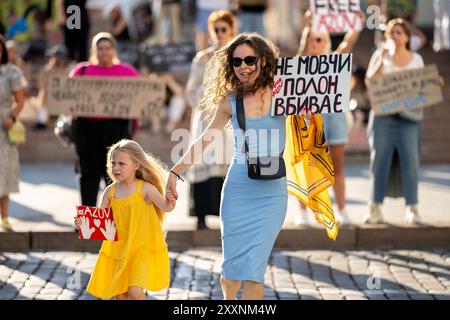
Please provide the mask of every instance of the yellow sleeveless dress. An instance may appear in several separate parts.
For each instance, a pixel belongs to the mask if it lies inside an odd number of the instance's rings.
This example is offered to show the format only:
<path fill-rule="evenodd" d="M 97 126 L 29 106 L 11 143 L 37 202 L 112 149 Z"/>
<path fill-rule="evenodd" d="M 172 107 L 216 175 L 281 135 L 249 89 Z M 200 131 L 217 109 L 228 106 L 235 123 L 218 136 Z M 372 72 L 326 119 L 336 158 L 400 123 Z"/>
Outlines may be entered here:
<path fill-rule="evenodd" d="M 127 292 L 130 286 L 136 286 L 144 288 L 150 291 L 158 291 L 168 287 L 170 283 L 170 263 L 168 250 L 163 231 L 153 203 L 149 205 L 145 202 L 142 193 L 143 180 L 138 180 L 136 192 L 125 198 L 119 199 L 114 198 L 116 183 L 113 184 L 108 197 L 112 208 L 115 224 L 117 229 L 118 241 L 104 241 L 101 248 L 87 288 L 87 292 L 102 299 L 109 299 L 120 294 Z"/>

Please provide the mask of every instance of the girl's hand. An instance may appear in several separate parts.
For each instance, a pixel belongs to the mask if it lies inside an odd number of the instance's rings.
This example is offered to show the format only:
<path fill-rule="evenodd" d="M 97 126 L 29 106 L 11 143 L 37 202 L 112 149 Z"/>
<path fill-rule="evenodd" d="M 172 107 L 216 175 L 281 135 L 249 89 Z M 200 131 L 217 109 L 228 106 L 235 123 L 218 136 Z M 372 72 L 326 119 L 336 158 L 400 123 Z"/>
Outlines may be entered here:
<path fill-rule="evenodd" d="M 168 200 L 172 201 L 176 201 L 178 199 L 172 194 L 174 193 L 170 190 L 166 192 L 165 198 Z"/>
<path fill-rule="evenodd" d="M 79 230 L 81 226 L 82 222 L 81 223 L 81 218 L 78 218 L 74 217 L 74 224 L 76 229 Z"/>
<path fill-rule="evenodd" d="M 172 211 L 175 208 L 176 204 L 176 200 L 169 200 L 167 197 L 166 199 L 166 210 L 164 211 L 168 212 Z"/>
<path fill-rule="evenodd" d="M 3 128 L 8 129 L 10 129 L 14 124 L 14 122 L 12 118 L 8 116 L 9 117 L 6 117 L 3 121 L 2 126 L 3 124 Z"/>

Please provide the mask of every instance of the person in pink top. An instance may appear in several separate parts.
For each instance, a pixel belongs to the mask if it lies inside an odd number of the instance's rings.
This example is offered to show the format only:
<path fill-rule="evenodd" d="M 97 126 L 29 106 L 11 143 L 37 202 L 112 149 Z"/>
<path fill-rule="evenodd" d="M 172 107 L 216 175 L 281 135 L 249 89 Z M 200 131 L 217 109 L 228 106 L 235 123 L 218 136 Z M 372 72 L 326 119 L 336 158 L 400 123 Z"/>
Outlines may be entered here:
<path fill-rule="evenodd" d="M 100 180 L 103 178 L 108 185 L 110 182 L 106 170 L 107 148 L 122 139 L 131 139 L 132 129 L 134 122 L 126 119 L 107 118 L 97 117 L 77 117 L 73 124 L 73 130 L 74 142 L 78 158 L 77 169 L 79 176 L 80 188 L 82 205 L 91 206 L 96 206 Z M 69 77 L 82 76 L 123 77 L 138 77 L 139 73 L 130 65 L 120 62 L 117 56 L 117 48 L 116 41 L 112 35 L 105 32 L 101 32 L 94 36 L 91 47 L 91 55 L 88 62 L 82 62 L 76 65 L 71 71 Z"/>

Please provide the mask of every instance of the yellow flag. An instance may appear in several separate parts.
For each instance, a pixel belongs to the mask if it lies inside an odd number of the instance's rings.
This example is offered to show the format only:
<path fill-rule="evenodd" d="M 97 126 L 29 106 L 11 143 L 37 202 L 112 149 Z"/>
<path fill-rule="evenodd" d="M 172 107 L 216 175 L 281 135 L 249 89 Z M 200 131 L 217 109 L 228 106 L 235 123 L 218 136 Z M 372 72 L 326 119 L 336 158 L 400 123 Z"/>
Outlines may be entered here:
<path fill-rule="evenodd" d="M 330 198 L 327 189 L 334 184 L 334 168 L 330 156 L 329 150 L 323 130 L 322 116 L 319 114 L 308 119 L 308 124 L 303 115 L 289 116 L 286 120 L 286 147 L 283 156 L 286 163 L 286 167 L 288 191 L 312 210 L 315 215 L 317 221 L 324 225 L 329 238 L 336 240 L 338 233 L 337 225 L 333 214 L 333 210 Z"/>

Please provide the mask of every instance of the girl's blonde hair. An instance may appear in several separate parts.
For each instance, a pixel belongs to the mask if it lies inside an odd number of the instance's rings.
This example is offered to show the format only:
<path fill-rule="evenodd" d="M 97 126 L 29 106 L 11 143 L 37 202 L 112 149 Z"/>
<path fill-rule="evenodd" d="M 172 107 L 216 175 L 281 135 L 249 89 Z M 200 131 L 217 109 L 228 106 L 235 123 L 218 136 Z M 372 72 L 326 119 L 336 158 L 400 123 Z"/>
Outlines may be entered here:
<path fill-rule="evenodd" d="M 98 32 L 93 38 L 91 44 L 91 48 L 90 53 L 89 62 L 93 64 L 98 64 L 97 51 L 97 47 L 100 41 L 109 41 L 114 49 L 115 53 L 113 59 L 113 64 L 116 64 L 120 62 L 120 61 L 117 54 L 117 43 L 114 37 L 110 33 L 106 32 Z"/>
<path fill-rule="evenodd" d="M 107 156 L 107 173 L 113 182 L 117 182 L 117 181 L 112 172 L 112 161 L 114 152 L 119 151 L 127 153 L 139 166 L 138 170 L 136 172 L 136 178 L 152 184 L 156 187 L 159 192 L 164 196 L 165 194 L 165 184 L 166 172 L 165 167 L 162 162 L 152 155 L 146 153 L 138 143 L 132 140 L 123 139 L 110 147 Z M 164 224 L 165 214 L 161 209 L 155 206 L 156 213 L 162 226 Z"/>
<path fill-rule="evenodd" d="M 258 89 L 273 85 L 273 77 L 276 71 L 279 52 L 278 48 L 269 40 L 256 33 L 243 33 L 237 36 L 221 49 L 216 51 L 213 56 L 207 64 L 203 82 L 204 92 L 199 107 L 203 114 L 204 119 L 208 120 L 212 119 L 219 105 L 226 99 L 228 94 L 233 93 L 238 97 L 251 93 L 255 93 Z M 250 46 L 255 52 L 261 62 L 260 75 L 250 87 L 244 88 L 235 74 L 232 62 L 233 54 L 236 48 L 244 44 Z"/>

